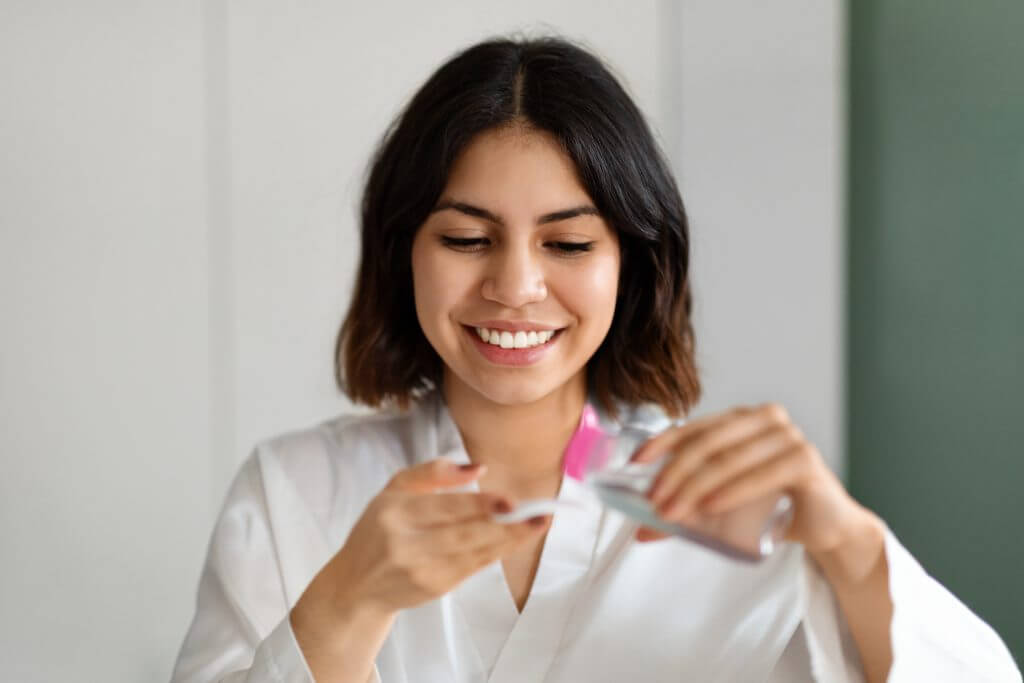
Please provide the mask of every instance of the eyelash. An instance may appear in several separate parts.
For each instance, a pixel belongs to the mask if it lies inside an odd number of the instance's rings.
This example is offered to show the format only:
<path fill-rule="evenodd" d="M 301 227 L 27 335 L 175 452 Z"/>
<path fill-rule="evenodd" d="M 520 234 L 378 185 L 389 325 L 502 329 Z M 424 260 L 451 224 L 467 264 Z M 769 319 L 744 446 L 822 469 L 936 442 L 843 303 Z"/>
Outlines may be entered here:
<path fill-rule="evenodd" d="M 473 253 L 481 251 L 487 246 L 488 238 L 460 238 L 445 236 L 441 236 L 441 241 L 443 245 L 458 251 Z M 595 242 L 556 242 L 546 242 L 545 245 L 552 245 L 565 256 L 572 256 L 591 251 Z"/>

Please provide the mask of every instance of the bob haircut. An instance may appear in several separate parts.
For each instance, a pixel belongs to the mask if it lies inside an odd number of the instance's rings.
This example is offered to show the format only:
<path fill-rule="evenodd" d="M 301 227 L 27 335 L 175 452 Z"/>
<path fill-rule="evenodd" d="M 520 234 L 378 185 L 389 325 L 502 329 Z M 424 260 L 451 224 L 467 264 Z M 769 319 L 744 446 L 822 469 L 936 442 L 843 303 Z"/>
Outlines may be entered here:
<path fill-rule="evenodd" d="M 386 131 L 370 163 L 361 209 L 361 257 L 351 304 L 335 345 L 335 379 L 353 401 L 376 407 L 392 403 L 401 408 L 442 383 L 443 363 L 419 327 L 414 300 L 411 255 L 412 239 L 440 197 L 455 159 L 473 138 L 484 131 L 513 126 L 550 132 L 575 164 L 579 179 L 603 218 L 617 232 L 622 256 L 617 300 L 610 330 L 587 365 L 588 389 L 610 415 L 617 415 L 616 402 L 657 404 L 674 418 L 689 411 L 700 397 L 688 275 L 689 243 L 687 216 L 675 181 L 640 111 L 607 67 L 591 53 L 559 37 L 532 39 L 494 39 L 479 43 L 455 55 L 428 79 Z"/>

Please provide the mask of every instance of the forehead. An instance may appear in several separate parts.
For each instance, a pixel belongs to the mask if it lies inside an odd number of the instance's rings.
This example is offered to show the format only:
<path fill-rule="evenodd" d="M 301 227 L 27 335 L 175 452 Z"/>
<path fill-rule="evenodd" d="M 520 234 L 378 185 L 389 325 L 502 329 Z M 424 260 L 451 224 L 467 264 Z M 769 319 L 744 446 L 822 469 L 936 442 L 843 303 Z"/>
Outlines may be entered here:
<path fill-rule="evenodd" d="M 466 146 L 453 165 L 444 191 L 444 195 L 455 195 L 466 200 L 487 204 L 494 209 L 535 213 L 562 208 L 571 203 L 589 201 L 589 196 L 580 182 L 574 163 L 551 133 L 516 126 L 481 133 Z"/>

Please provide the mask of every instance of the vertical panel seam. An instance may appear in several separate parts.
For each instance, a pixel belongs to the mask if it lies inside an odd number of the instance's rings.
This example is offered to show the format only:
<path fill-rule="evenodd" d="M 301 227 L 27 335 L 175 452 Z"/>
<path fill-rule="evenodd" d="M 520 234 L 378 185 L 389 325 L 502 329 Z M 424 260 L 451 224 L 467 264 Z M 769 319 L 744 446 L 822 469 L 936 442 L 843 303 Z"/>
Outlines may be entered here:
<path fill-rule="evenodd" d="M 211 510 L 218 510 L 237 462 L 235 446 L 236 400 L 234 286 L 233 247 L 230 198 L 231 177 L 229 113 L 228 24 L 226 0 L 209 0 L 203 4 L 205 103 L 205 160 L 207 241 L 209 406 L 210 489 Z"/>

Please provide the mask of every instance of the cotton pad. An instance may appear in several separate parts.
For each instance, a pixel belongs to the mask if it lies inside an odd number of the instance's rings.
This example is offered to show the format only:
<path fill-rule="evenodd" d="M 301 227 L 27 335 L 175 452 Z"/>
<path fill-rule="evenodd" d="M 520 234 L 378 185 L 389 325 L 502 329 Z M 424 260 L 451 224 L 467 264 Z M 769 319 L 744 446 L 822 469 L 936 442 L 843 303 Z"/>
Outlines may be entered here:
<path fill-rule="evenodd" d="M 554 514 L 558 508 L 564 507 L 579 508 L 577 504 L 556 499 L 532 499 L 519 502 L 514 510 L 508 513 L 491 515 L 493 520 L 503 524 L 512 524 L 524 521 L 536 516 Z"/>

